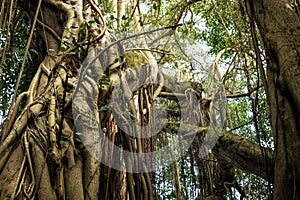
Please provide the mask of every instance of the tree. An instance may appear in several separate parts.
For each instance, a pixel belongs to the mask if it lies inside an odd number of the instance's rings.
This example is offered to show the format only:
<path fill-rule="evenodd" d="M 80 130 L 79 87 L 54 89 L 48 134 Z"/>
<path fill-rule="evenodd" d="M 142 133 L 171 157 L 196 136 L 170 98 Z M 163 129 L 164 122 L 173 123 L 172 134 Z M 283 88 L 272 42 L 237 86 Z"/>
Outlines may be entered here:
<path fill-rule="evenodd" d="M 290 3 L 287 1 L 280 1 L 275 3 L 258 1 L 250 1 L 249 6 L 260 30 L 266 51 L 268 65 L 267 70 L 267 79 L 265 85 L 270 105 L 270 110 L 272 126 L 273 136 L 275 140 L 275 176 L 274 181 L 275 186 L 274 195 L 279 199 L 299 199 L 299 190 L 296 189 L 299 184 L 299 151 L 300 153 L 299 145 L 299 94 L 298 90 L 299 80 L 298 74 L 299 70 L 299 39 L 295 34 L 299 29 L 299 2 Z"/>
<path fill-rule="evenodd" d="M 238 193 L 240 197 L 286 199 L 299 199 L 299 128 L 299 38 L 299 9 L 297 1 L 292 2 L 285 0 L 264 2 L 256 0 L 238 1 L 199 1 L 195 0 L 175 2 L 151 1 L 145 2 L 132 0 L 126 3 L 119 1 L 106 2 L 84 1 L 23 1 L 17 2 L 4 0 L 1 5 L 0 26 L 3 31 L 0 47 L 2 51 L 1 66 L 2 90 L 7 88 L 7 94 L 3 93 L 1 106 L 5 124 L 2 129 L 0 148 L 0 199 L 150 199 L 169 198 L 184 199 L 196 197 L 200 199 L 223 199 L 230 197 L 237 198 L 234 193 Z M 159 161 L 147 156 L 137 172 L 135 168 L 134 158 L 126 155 L 121 160 L 116 150 L 107 144 L 109 140 L 123 152 L 148 153 L 171 142 L 178 132 L 180 136 L 188 138 L 192 134 L 197 135 L 182 158 L 156 172 L 149 170 Z M 189 44 L 202 39 L 212 46 L 211 53 L 217 54 L 216 61 L 212 67 L 210 82 L 202 81 L 195 74 L 201 68 L 181 51 L 184 46 L 174 33 L 188 34 Z M 220 110 L 207 88 L 215 86 L 213 79 L 224 83 L 229 104 L 228 120 L 212 151 L 204 148 L 203 140 L 211 133 L 207 127 L 214 122 L 214 111 L 217 116 L 224 116 L 226 112 Z M 189 77 L 190 81 L 180 82 L 158 70 L 158 65 L 167 67 L 169 73 L 178 73 L 180 78 Z M 256 192 L 247 192 L 243 186 L 250 180 L 266 188 L 261 195 L 258 187 L 250 187 Z M 207 30 L 201 33 L 195 22 L 201 18 L 206 20 Z M 222 62 L 228 69 L 221 77 L 216 73 Z M 268 119 L 270 119 L 272 132 L 268 133 Z M 250 176 L 240 171 L 255 175 L 257 180 L 252 180 Z M 169 150 L 171 157 L 176 157 L 176 151 Z M 166 113 L 162 113 L 155 106 L 166 109 Z M 163 126 L 159 120 L 167 120 Z M 235 93 L 246 89 L 246 93 Z M 99 155 L 105 163 L 98 161 Z M 119 161 L 118 167 L 111 166 Z M 127 135 L 134 132 L 141 135 Z M 169 44 L 170 39 L 177 42 Z M 207 150 L 202 157 L 203 149 Z M 231 64 L 225 64 L 229 59 Z M 10 89 L 15 84 L 15 90 Z M 158 132 L 155 137 L 152 132 Z M 271 133 L 274 139 L 273 147 Z M 23 60 L 18 58 L 23 55 Z"/>

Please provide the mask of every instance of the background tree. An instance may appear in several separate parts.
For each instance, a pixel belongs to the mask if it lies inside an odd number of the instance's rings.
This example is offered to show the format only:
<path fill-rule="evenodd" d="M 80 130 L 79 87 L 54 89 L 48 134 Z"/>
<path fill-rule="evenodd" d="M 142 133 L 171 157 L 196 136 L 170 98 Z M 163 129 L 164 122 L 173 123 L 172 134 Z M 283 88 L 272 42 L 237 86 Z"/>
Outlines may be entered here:
<path fill-rule="evenodd" d="M 92 1 L 52 1 L 22 1 L 2 0 L 1 5 L 0 21 L 1 77 L 1 129 L 0 158 L 0 199 L 208 199 L 299 199 L 299 116 L 299 11 L 299 1 L 260 1 L 256 0 L 238 1 L 157 1 Z M 193 142 L 182 157 L 172 164 L 154 172 L 130 173 L 133 165 L 131 158 L 124 158 L 122 165 L 123 171 L 116 170 L 98 162 L 82 142 L 85 138 L 98 137 L 100 125 L 102 134 L 116 145 L 130 152 L 151 152 L 168 144 L 180 129 L 179 124 L 184 126 L 184 135 L 197 134 Z M 207 149 L 207 155 L 201 156 L 203 148 L 203 139 L 206 135 L 208 125 L 214 120 L 211 111 L 215 108 L 210 93 L 211 82 L 203 78 L 207 68 L 220 69 L 228 101 L 227 118 L 222 135 L 213 149 Z M 199 42 L 209 47 L 209 54 L 215 56 L 215 62 L 205 59 L 193 62 L 192 52 L 181 52 L 188 46 L 195 48 L 191 50 L 199 53 Z M 144 138 L 128 136 L 129 131 L 148 136 L 153 135 L 159 123 L 154 123 L 157 112 L 153 105 L 166 110 L 165 123 L 156 136 Z M 114 163 L 115 154 L 109 147 L 102 147 L 101 158 Z M 197 104 L 179 105 L 178 96 Z M 132 80 L 137 80 L 145 84 L 133 91 Z M 118 105 L 125 101 L 122 108 L 112 105 L 112 98 L 118 99 Z M 113 91 L 118 87 L 124 95 L 118 98 Z M 183 110 L 194 111 L 182 119 Z M 168 85 L 173 85 L 179 92 L 175 94 Z M 183 36 L 188 40 L 182 40 L 177 36 Z M 138 129 L 139 125 L 148 128 Z M 175 76 L 170 77 L 162 71 Z M 82 105 L 82 96 L 86 103 Z M 191 121 L 197 121 L 196 127 Z M 90 68 L 91 64 L 99 67 Z M 217 77 L 214 72 L 210 77 Z M 121 120 L 125 125 L 118 124 Z"/>

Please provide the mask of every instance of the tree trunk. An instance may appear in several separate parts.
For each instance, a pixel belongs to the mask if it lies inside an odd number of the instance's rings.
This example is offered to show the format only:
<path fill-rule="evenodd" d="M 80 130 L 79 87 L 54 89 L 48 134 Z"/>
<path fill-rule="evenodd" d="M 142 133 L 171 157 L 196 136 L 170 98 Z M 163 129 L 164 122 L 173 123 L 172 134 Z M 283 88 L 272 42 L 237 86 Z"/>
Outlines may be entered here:
<path fill-rule="evenodd" d="M 300 182 L 300 88 L 300 30 L 299 1 L 277 0 L 270 1 L 250 0 L 250 4 L 264 43 L 267 60 L 267 86 L 266 90 L 269 101 L 272 129 L 275 142 L 275 158 L 274 199 L 300 199 L 300 192 L 299 188 Z"/>
<path fill-rule="evenodd" d="M 0 148 L 1 157 L 0 162 L 0 199 L 80 199 L 108 199 L 119 198 L 126 199 L 129 193 L 129 185 L 140 184 L 139 178 L 133 179 L 127 184 L 123 184 L 126 177 L 133 176 L 110 170 L 104 167 L 104 172 L 100 174 L 100 162 L 93 157 L 83 146 L 79 141 L 72 114 L 72 95 L 78 71 L 86 55 L 95 45 L 103 49 L 111 40 L 104 20 L 99 9 L 93 0 L 65 2 L 48 0 L 43 2 L 29 1 L 25 2 L 24 7 L 33 20 L 37 11 L 37 28 L 45 43 L 47 55 L 39 66 L 35 76 L 32 81 L 28 91 L 21 95 L 20 102 L 26 97 L 26 107 L 17 119 L 14 113 L 8 121 L 2 135 L 2 142 Z M 79 90 L 85 97 L 89 93 L 98 91 L 95 87 L 98 83 L 94 85 L 83 85 Z M 100 122 L 97 118 L 94 124 L 88 123 L 80 131 L 91 134 L 98 130 L 92 126 Z M 116 131 L 113 125 L 106 123 L 107 133 L 113 138 Z M 87 112 L 96 112 L 86 103 L 82 108 Z M 110 62 L 113 56 L 104 57 L 104 61 Z M 99 72 L 94 72 L 99 74 L 102 70 L 99 65 Z M 19 104 L 15 104 L 15 109 L 18 109 Z M 81 89 L 86 89 L 83 93 Z M 100 185 L 105 185 L 104 189 Z M 109 121 L 106 117 L 105 122 Z"/>

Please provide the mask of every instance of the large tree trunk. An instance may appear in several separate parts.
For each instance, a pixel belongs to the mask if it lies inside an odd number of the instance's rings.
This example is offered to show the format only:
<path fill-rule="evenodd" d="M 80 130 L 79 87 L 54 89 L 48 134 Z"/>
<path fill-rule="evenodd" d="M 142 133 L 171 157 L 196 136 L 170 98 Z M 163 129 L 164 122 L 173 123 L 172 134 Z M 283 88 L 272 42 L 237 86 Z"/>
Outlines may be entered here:
<path fill-rule="evenodd" d="M 109 199 L 120 197 L 126 198 L 130 190 L 123 183 L 126 177 L 124 173 L 117 172 L 104 168 L 105 172 L 100 175 L 100 164 L 78 141 L 71 108 L 73 87 L 80 67 L 83 60 L 92 47 L 102 44 L 103 49 L 110 39 L 105 23 L 99 9 L 93 0 L 87 1 L 79 1 L 65 2 L 48 0 L 50 1 L 25 1 L 25 9 L 33 20 L 36 11 L 38 14 L 37 27 L 40 35 L 44 40 L 47 54 L 39 67 L 27 92 L 22 95 L 17 102 L 22 101 L 27 96 L 26 107 L 17 119 L 14 113 L 6 124 L 5 130 L 2 135 L 2 143 L 0 149 L 1 154 L 0 167 L 1 171 L 0 176 L 0 199 L 30 199 L 34 198 L 41 199 L 100 199 L 98 198 Z M 112 125 L 107 123 L 107 133 L 113 135 L 115 131 Z M 89 124 L 85 131 L 90 131 L 94 128 Z M 97 92 L 91 89 L 85 92 Z M 18 109 L 19 104 L 17 103 L 14 110 Z M 90 112 L 88 107 L 85 112 Z M 102 189 L 101 185 L 107 186 Z M 135 184 L 139 183 L 137 178 Z M 109 62 L 109 58 L 104 58 Z"/>
<path fill-rule="evenodd" d="M 274 184 L 275 188 L 274 195 L 274 199 L 300 199 L 300 192 L 299 188 L 300 182 L 300 36 L 300 30 L 299 1 L 277 0 L 270 0 L 266 1 L 252 0 L 250 4 L 264 43 L 268 65 L 267 70 L 267 87 L 266 89 L 269 101 L 272 127 L 273 134 L 275 141 L 275 177 Z"/>
<path fill-rule="evenodd" d="M 84 1 L 80 0 L 68 2 L 48 0 L 39 2 L 25 1 L 23 6 L 33 20 L 37 20 L 37 25 L 38 32 L 45 42 L 47 55 L 40 64 L 28 90 L 17 99 L 14 109 L 1 136 L 0 155 L 0 199 L 134 199 L 153 199 L 153 194 L 152 188 L 154 179 L 147 170 L 146 166 L 142 166 L 144 173 L 134 174 L 131 158 L 125 157 L 121 164 L 124 169 L 116 170 L 101 164 L 99 158 L 111 163 L 120 161 L 114 161 L 113 149 L 102 146 L 98 149 L 92 144 L 94 151 L 86 147 L 92 142 L 100 143 L 104 133 L 108 139 L 117 146 L 122 146 L 124 150 L 141 153 L 153 150 L 152 139 L 130 138 L 123 133 L 121 129 L 116 128 L 116 122 L 109 107 L 100 112 L 101 108 L 106 106 L 112 94 L 112 88 L 120 84 L 123 93 L 127 94 L 130 90 L 123 70 L 128 67 L 124 61 L 122 46 L 111 37 L 99 7 L 93 0 Z M 152 101 L 158 94 L 162 87 L 150 87 L 137 88 L 139 104 L 137 109 L 129 107 L 138 119 L 137 123 L 141 125 L 149 123 L 152 113 L 150 109 Z M 157 79 L 158 74 L 153 57 L 148 52 L 144 52 L 138 63 L 131 63 L 137 67 L 144 66 L 145 73 L 140 73 L 142 80 Z M 115 116 L 122 117 L 125 129 L 135 128 L 128 126 L 122 110 L 114 108 Z M 21 101 L 26 99 L 26 106 L 22 113 L 17 117 L 17 111 Z M 149 136 L 152 126 L 142 132 Z M 99 80 L 104 74 L 110 78 L 105 80 Z M 90 64 L 95 67 L 89 69 Z"/>

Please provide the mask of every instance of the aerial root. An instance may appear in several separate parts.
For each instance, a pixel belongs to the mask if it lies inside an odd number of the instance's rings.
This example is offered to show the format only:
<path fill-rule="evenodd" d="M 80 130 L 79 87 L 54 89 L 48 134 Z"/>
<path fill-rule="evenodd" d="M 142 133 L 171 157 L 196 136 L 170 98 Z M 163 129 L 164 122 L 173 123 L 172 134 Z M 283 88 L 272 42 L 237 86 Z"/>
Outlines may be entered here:
<path fill-rule="evenodd" d="M 84 174 L 83 177 L 83 182 L 85 197 L 84 199 L 98 199 L 99 190 L 100 180 L 100 165 L 99 161 L 94 158 L 89 152 L 87 149 L 84 149 L 83 152 L 83 158 L 84 156 L 83 164 L 84 162 L 83 169 Z"/>
<path fill-rule="evenodd" d="M 23 178 L 22 177 L 26 167 L 25 163 L 26 157 L 23 151 L 21 143 L 18 144 L 18 145 L 14 147 L 15 148 L 10 151 L 6 151 L 10 153 L 6 163 L 4 165 L 2 171 L 1 169 L 0 178 L 0 191 L 1 191 L 0 195 L 0 199 L 7 199 L 8 196 L 11 197 L 17 193 L 18 193 L 19 189 L 19 185 Z"/>
<path fill-rule="evenodd" d="M 8 147 L 5 152 L 4 151 L 0 157 L 0 171 L 2 171 L 3 167 L 7 161 L 9 157 L 11 154 L 11 152 L 13 147 L 12 145 Z"/>
<path fill-rule="evenodd" d="M 31 137 L 30 136 L 29 140 L 31 147 L 33 169 L 36 182 L 36 195 L 37 199 L 50 200 L 55 200 L 57 197 L 50 180 L 49 168 L 46 161 L 46 157 L 45 153 L 40 147 L 35 140 Z"/>
<path fill-rule="evenodd" d="M 82 180 L 83 174 L 83 165 L 82 160 L 83 162 L 81 155 L 78 154 L 77 157 L 76 163 L 71 168 L 67 168 L 66 167 L 64 177 L 65 175 L 65 195 L 66 199 L 73 199 L 80 200 L 84 200 L 84 189 Z"/>
<path fill-rule="evenodd" d="M 15 123 L 13 128 L 2 143 L 1 142 L 0 149 L 0 155 L 9 148 L 10 145 L 15 142 L 17 138 L 19 138 L 22 133 L 23 133 L 26 126 L 28 122 L 32 115 L 37 116 L 37 114 L 39 114 L 43 107 L 43 104 L 40 102 L 36 102 L 31 105 L 27 106 L 21 114 L 17 119 Z"/>
<path fill-rule="evenodd" d="M 11 116 L 9 117 L 3 132 L 2 137 L 3 141 L 5 139 L 7 135 L 11 130 L 15 121 L 18 111 L 20 104 L 28 94 L 28 92 L 24 92 L 19 95 L 17 99 L 12 112 Z"/>
<path fill-rule="evenodd" d="M 48 117 L 49 135 L 51 147 L 51 155 L 54 159 L 57 164 L 59 164 L 61 156 L 57 145 L 56 130 L 56 118 L 55 114 L 56 108 L 56 100 L 55 96 L 52 96 L 50 100 L 49 107 Z"/>
<path fill-rule="evenodd" d="M 13 193 L 11 197 L 11 199 L 13 199 L 17 196 L 21 189 L 22 183 L 23 185 L 22 181 L 24 181 L 22 177 L 24 177 L 22 176 L 26 173 L 26 169 L 24 169 L 25 166 L 26 156 L 24 156 L 23 159 L 19 172 L 17 179 L 15 183 L 15 187 Z"/>

